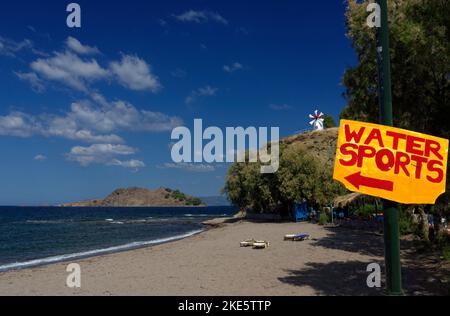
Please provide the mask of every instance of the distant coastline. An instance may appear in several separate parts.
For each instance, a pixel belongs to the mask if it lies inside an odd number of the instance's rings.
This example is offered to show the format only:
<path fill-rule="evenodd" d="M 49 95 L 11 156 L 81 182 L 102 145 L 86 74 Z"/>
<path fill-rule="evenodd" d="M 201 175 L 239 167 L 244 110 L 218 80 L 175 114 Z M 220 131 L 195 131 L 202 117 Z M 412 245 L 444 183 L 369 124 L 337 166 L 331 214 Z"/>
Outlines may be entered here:
<path fill-rule="evenodd" d="M 207 205 L 199 198 L 185 194 L 178 190 L 174 190 L 169 188 L 160 188 L 156 190 L 151 190 L 144 188 L 132 187 L 134 188 L 127 188 L 117 189 L 105 198 L 96 199 L 62 204 L 57 206 L 64 207 L 206 207 Z"/>

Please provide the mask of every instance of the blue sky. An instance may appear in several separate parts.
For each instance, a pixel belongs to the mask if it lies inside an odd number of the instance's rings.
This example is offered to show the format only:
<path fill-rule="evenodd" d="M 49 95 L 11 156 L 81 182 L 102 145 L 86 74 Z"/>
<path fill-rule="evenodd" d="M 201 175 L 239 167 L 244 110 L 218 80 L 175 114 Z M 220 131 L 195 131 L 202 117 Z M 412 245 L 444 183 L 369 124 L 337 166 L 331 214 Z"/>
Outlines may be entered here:
<path fill-rule="evenodd" d="M 71 29 L 66 26 L 66 6 L 70 1 L 30 1 L 3 1 L 0 12 L 0 124 L 0 205 L 56 203 L 101 197 L 118 187 L 139 186 L 151 188 L 172 187 L 197 196 L 218 195 L 224 183 L 227 165 L 185 165 L 176 167 L 171 163 L 170 148 L 172 128 L 181 125 L 192 127 L 194 118 L 201 118 L 206 126 L 255 126 L 280 127 L 281 138 L 309 127 L 309 114 L 317 108 L 337 118 L 345 104 L 340 83 L 345 68 L 355 63 L 355 57 L 345 33 L 344 3 L 340 1 L 205 1 L 145 1 L 139 0 L 117 1 L 78 1 L 82 10 L 82 29 Z"/>

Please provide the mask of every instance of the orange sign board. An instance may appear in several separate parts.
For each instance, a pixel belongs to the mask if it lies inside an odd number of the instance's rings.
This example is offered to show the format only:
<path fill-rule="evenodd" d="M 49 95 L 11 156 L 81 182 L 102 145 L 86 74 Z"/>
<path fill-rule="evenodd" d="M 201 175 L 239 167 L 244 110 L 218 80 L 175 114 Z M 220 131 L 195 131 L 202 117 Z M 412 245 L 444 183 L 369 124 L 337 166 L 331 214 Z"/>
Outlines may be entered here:
<path fill-rule="evenodd" d="M 436 200 L 446 190 L 446 177 L 449 140 L 387 126 L 346 120 L 342 120 L 340 126 L 334 172 L 334 178 L 344 184 L 349 190 L 406 204 L 434 204 Z"/>

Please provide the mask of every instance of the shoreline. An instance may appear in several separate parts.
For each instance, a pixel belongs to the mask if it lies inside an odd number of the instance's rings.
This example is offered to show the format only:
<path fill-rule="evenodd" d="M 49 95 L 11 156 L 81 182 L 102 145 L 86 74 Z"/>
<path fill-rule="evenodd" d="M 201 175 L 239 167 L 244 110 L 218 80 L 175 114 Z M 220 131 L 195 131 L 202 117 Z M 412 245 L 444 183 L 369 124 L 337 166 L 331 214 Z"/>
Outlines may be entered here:
<path fill-rule="evenodd" d="M 60 263 L 66 263 L 72 260 L 81 260 L 109 255 L 141 249 L 174 242 L 195 236 L 204 232 L 212 228 L 205 227 L 205 228 L 188 232 L 184 234 L 163 238 L 146 241 L 138 241 L 126 244 L 97 249 L 89 250 L 76 253 L 57 255 L 49 257 L 34 259 L 22 262 L 8 263 L 0 266 L 0 274 L 9 272 L 29 269 L 48 266 Z"/>
<path fill-rule="evenodd" d="M 335 295 L 384 295 L 383 289 L 368 288 L 366 283 L 368 263 L 379 263 L 384 272 L 384 260 L 383 237 L 345 228 L 323 227 L 315 224 L 285 222 L 273 223 L 236 220 L 234 223 L 221 223 L 196 235 L 179 240 L 142 248 L 73 261 L 81 266 L 81 289 L 71 289 L 66 286 L 68 262 L 0 273 L 0 295 L 67 295 L 88 296 L 93 295 L 108 296 L 112 295 L 201 296 L 268 296 Z M 404 275 L 404 287 L 406 295 L 448 295 L 441 283 L 434 281 L 440 277 L 433 265 L 428 265 L 429 259 L 410 252 L 411 246 L 402 240 L 402 260 Z M 238 243 L 249 238 L 262 239 L 270 242 L 269 249 L 259 250 L 240 247 Z M 313 239 L 300 242 L 283 241 L 284 234 L 301 233 L 310 234 Z"/>
<path fill-rule="evenodd" d="M 76 253 L 64 254 L 41 258 L 33 259 L 27 261 L 21 262 L 7 263 L 0 266 L 0 274 L 9 272 L 48 266 L 50 265 L 69 262 L 69 260 L 80 260 L 104 256 L 124 252 L 153 247 L 159 245 L 172 243 L 178 241 L 196 236 L 196 235 L 204 233 L 209 230 L 218 228 L 225 224 L 225 222 L 231 221 L 235 221 L 236 219 L 232 217 L 218 217 L 200 223 L 203 227 L 197 230 L 193 230 L 183 234 L 162 238 L 145 241 L 137 241 L 126 244 L 97 249 L 83 251 Z"/>
<path fill-rule="evenodd" d="M 196 208 L 219 207 L 233 207 L 232 205 L 226 206 L 227 205 L 221 206 L 217 206 L 201 205 L 197 206 L 179 205 L 174 206 L 166 205 L 139 206 L 74 206 L 52 205 L 27 205 L 23 206 L 17 205 L 2 205 L 0 208 L 5 208 L 9 207 L 14 208 L 43 208 L 41 207 L 50 208 L 62 208 L 66 209 L 75 208 L 100 208 L 98 209 L 105 208 L 160 208 Z"/>

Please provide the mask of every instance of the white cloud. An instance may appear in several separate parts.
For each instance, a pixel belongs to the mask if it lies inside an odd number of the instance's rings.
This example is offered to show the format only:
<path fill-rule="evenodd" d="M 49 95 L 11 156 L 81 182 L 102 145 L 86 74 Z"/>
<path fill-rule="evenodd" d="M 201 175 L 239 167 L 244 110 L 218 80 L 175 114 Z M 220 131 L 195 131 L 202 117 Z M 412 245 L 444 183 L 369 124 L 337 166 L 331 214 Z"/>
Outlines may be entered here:
<path fill-rule="evenodd" d="M 171 72 L 171 75 L 176 78 L 185 78 L 187 76 L 187 72 L 185 70 L 178 68 L 176 69 L 175 70 Z"/>
<path fill-rule="evenodd" d="M 191 95 L 187 97 L 186 96 L 185 103 L 189 105 L 195 102 L 196 98 L 192 95 Z"/>
<path fill-rule="evenodd" d="M 280 111 L 291 110 L 292 108 L 293 107 L 287 104 L 271 104 L 270 103 L 269 108 L 275 111 Z"/>
<path fill-rule="evenodd" d="M 90 143 L 124 143 L 123 139 L 115 133 L 122 131 L 149 132 L 156 132 L 169 131 L 183 123 L 180 118 L 169 116 L 163 113 L 144 110 L 140 110 L 128 103 L 123 101 L 109 102 L 100 94 L 93 94 L 92 97 L 100 104 L 95 104 L 89 101 L 81 101 L 72 103 L 69 111 L 62 115 L 48 114 L 32 115 L 21 112 L 12 112 L 5 116 L 0 116 L 0 135 L 6 136 L 29 137 L 37 135 L 47 137 L 58 137 Z"/>
<path fill-rule="evenodd" d="M 142 161 L 133 159 L 129 160 L 122 160 L 115 158 L 118 156 L 128 156 L 136 153 L 137 149 L 125 145 L 103 144 L 95 144 L 88 147 L 77 146 L 72 148 L 70 152 L 66 154 L 66 158 L 70 161 L 78 162 L 81 166 L 86 167 L 93 164 L 101 164 L 109 166 L 118 166 L 131 169 L 137 171 L 141 168 L 145 168 L 145 163 Z"/>
<path fill-rule="evenodd" d="M 239 70 L 243 69 L 243 65 L 237 62 L 234 63 L 230 65 L 224 65 L 223 68 L 224 71 L 230 73 L 232 73 Z"/>
<path fill-rule="evenodd" d="M 121 137 L 115 134 L 101 134 L 88 129 L 93 127 L 86 127 L 71 116 L 71 112 L 69 115 L 64 117 L 64 116 L 42 115 L 43 127 L 38 133 L 46 137 L 58 137 L 90 143 L 102 142 L 117 143 L 123 143 L 124 141 Z"/>
<path fill-rule="evenodd" d="M 125 87 L 134 90 L 141 91 L 148 90 L 154 92 L 158 92 L 162 87 L 157 76 L 154 75 L 151 70 L 151 66 L 141 59 L 136 56 L 124 55 L 120 62 L 114 62 L 110 63 L 110 68 L 111 72 L 115 75 L 119 83 Z"/>
<path fill-rule="evenodd" d="M 212 87 L 208 85 L 208 86 L 203 87 L 193 91 L 191 93 L 185 100 L 185 103 L 189 105 L 190 104 L 194 103 L 197 99 L 199 97 L 209 97 L 214 96 L 217 94 L 218 90 L 217 88 Z"/>
<path fill-rule="evenodd" d="M 82 55 L 88 55 L 99 54 L 100 52 L 98 48 L 97 47 L 93 47 L 81 44 L 81 42 L 77 39 L 72 37 L 68 37 L 66 41 L 66 43 L 67 47 L 76 53 Z"/>
<path fill-rule="evenodd" d="M 88 147 L 77 146 L 72 148 L 71 153 L 76 156 L 90 156 L 103 155 L 101 156 L 108 155 L 131 155 L 136 153 L 136 149 L 125 145 L 103 144 L 94 144 Z"/>
<path fill-rule="evenodd" d="M 35 161 L 43 161 L 47 160 L 47 157 L 45 155 L 39 154 L 37 155 L 33 158 Z"/>
<path fill-rule="evenodd" d="M 205 23 L 211 21 L 219 23 L 219 24 L 228 25 L 229 22 L 222 16 L 220 14 L 210 11 L 205 11 L 207 10 L 201 11 L 189 10 L 179 15 L 173 15 L 174 18 L 181 22 L 182 22 Z"/>
<path fill-rule="evenodd" d="M 10 57 L 15 57 L 17 53 L 23 50 L 33 50 L 33 44 L 30 40 L 26 39 L 22 41 L 19 42 L 6 38 L 0 36 L 0 55 L 2 55 Z"/>
<path fill-rule="evenodd" d="M 21 112 L 12 112 L 8 115 L 4 116 L 0 116 L 0 135 L 7 136 L 24 137 L 28 137 L 32 136 L 35 132 L 39 130 L 40 126 L 36 121 L 34 117 Z"/>
<path fill-rule="evenodd" d="M 137 160 L 129 160 L 123 161 L 116 159 L 114 159 L 108 163 L 108 165 L 115 166 L 120 166 L 120 167 L 133 169 L 137 171 L 138 169 L 146 167 L 145 163 L 143 161 Z"/>
<path fill-rule="evenodd" d="M 79 126 L 76 121 L 68 117 L 43 114 L 38 116 L 34 116 L 21 112 L 13 112 L 5 116 L 0 116 L 0 135 L 5 136 L 21 137 L 25 138 L 37 135 L 47 137 L 58 137 L 91 143 L 96 142 L 105 142 L 122 143 L 123 139 L 116 135 L 105 135 L 97 134 L 89 130 L 84 129 Z"/>
<path fill-rule="evenodd" d="M 158 22 L 158 24 L 162 27 L 166 27 L 168 26 L 168 22 L 167 21 L 163 19 L 159 19 Z"/>
<path fill-rule="evenodd" d="M 66 48 L 63 52 L 54 52 L 51 56 L 38 52 L 32 47 L 32 43 L 28 41 L 21 44 L 17 43 L 14 46 L 0 37 L 0 54 L 8 54 L 24 48 L 21 47 L 28 46 L 36 54 L 42 57 L 30 63 L 30 71 L 26 72 L 15 72 L 19 79 L 29 82 L 35 92 L 43 92 L 46 81 L 57 82 L 75 90 L 90 94 L 94 91 L 91 87 L 94 82 L 103 80 L 109 83 L 114 81 L 128 89 L 138 91 L 150 91 L 155 93 L 162 89 L 159 79 L 152 71 L 152 67 L 144 60 L 134 55 L 122 55 L 122 60 L 107 62 L 108 66 L 104 67 L 94 58 L 86 56 L 100 53 L 99 48 L 84 45 L 77 39 L 73 37 L 69 37 L 65 42 Z"/>
<path fill-rule="evenodd" d="M 217 88 L 214 88 L 210 86 L 204 86 L 206 87 L 199 88 L 197 91 L 197 95 L 200 96 L 212 96 L 216 95 L 216 94 L 218 90 Z"/>
<path fill-rule="evenodd" d="M 34 92 L 40 93 L 44 92 L 46 88 L 44 82 L 38 77 L 36 73 L 31 72 L 29 73 L 15 72 L 15 75 L 21 80 L 29 82 Z"/>
<path fill-rule="evenodd" d="M 172 117 L 160 112 L 154 112 L 146 110 L 140 110 L 129 103 L 123 101 L 107 102 L 102 96 L 98 95 L 102 103 L 101 107 L 96 106 L 88 101 L 73 103 L 71 107 L 71 112 L 67 115 L 79 124 L 79 125 L 105 133 L 115 131 L 125 130 L 130 131 L 153 132 L 169 131 L 182 124 L 182 120 L 177 117 Z"/>
<path fill-rule="evenodd" d="M 250 32 L 247 28 L 243 27 L 238 27 L 236 31 L 240 34 L 245 35 L 249 35 L 250 33 Z"/>
<path fill-rule="evenodd" d="M 43 59 L 39 59 L 31 63 L 31 69 L 41 77 L 45 78 L 48 80 L 61 82 L 74 89 L 87 92 L 88 91 L 87 84 L 93 81 L 106 78 L 108 77 L 108 71 L 102 68 L 95 59 L 88 60 L 84 60 L 72 53 L 67 51 L 63 53 L 55 52 L 53 57 Z"/>
<path fill-rule="evenodd" d="M 214 166 L 206 164 L 185 163 L 166 163 L 159 168 L 163 169 L 178 169 L 187 171 L 192 172 L 212 172 L 216 170 Z"/>
<path fill-rule="evenodd" d="M 93 164 L 109 164 L 113 161 L 115 156 L 127 156 L 135 154 L 137 151 L 136 149 L 125 145 L 105 144 L 94 144 L 88 147 L 78 146 L 72 148 L 70 152 L 65 155 L 68 160 L 77 162 L 83 166 L 87 166 Z"/>

